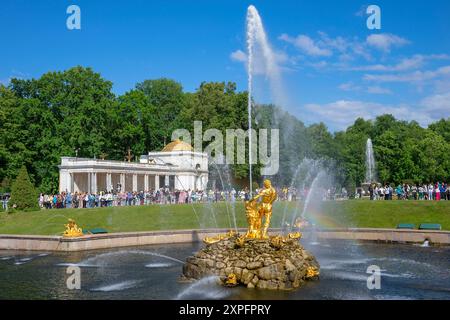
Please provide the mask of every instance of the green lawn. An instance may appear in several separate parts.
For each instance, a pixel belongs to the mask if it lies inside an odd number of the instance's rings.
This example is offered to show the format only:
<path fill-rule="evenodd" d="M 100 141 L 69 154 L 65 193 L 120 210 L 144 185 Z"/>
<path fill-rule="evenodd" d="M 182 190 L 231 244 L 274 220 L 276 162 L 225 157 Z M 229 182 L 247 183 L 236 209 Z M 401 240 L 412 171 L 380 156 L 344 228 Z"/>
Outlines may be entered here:
<path fill-rule="evenodd" d="M 170 205 L 162 206 L 158 205 L 129 207 L 120 207 L 85 209 L 73 209 L 43 210 L 39 212 L 18 212 L 9 214 L 4 212 L 0 212 L 0 234 L 14 234 L 59 235 L 63 230 L 68 218 L 73 218 L 84 230 L 99 227 L 104 228 L 111 232 L 147 231 L 152 230 L 185 229 L 211 228 L 216 227 L 228 228 L 234 225 L 232 212 L 235 211 L 237 226 L 242 227 L 246 226 L 244 210 L 242 203 L 236 203 L 235 208 L 230 204 L 219 203 L 211 205 L 206 204 L 194 205 Z M 307 216 L 319 226 L 324 228 L 337 227 L 360 227 L 393 228 L 399 223 L 404 222 L 419 224 L 425 222 L 440 223 L 445 230 L 450 230 L 450 201 L 382 201 L 353 200 L 349 201 L 331 201 L 323 203 L 320 208 L 311 208 Z M 291 214 L 296 210 L 301 213 L 301 208 L 292 203 L 277 202 L 275 206 L 272 226 L 279 227 L 285 211 L 289 223 Z"/>
<path fill-rule="evenodd" d="M 339 225 L 350 227 L 394 228 L 399 223 L 415 223 L 417 228 L 420 223 L 437 223 L 441 224 L 443 230 L 450 230 L 450 201 L 395 201 L 385 201 L 354 200 L 350 201 L 341 201 L 340 203 L 332 202 L 326 203 L 322 214 Z"/>

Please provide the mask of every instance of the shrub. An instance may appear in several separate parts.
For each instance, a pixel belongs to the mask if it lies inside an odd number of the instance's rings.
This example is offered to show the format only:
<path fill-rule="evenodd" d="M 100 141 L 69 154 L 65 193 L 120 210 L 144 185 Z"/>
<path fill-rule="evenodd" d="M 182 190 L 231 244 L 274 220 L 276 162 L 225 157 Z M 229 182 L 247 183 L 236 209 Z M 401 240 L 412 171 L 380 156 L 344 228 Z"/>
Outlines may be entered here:
<path fill-rule="evenodd" d="M 13 209 L 24 211 L 34 211 L 39 210 L 38 198 L 38 194 L 36 190 L 29 177 L 26 167 L 22 166 L 17 177 L 16 178 L 11 187 L 11 197 L 8 203 L 8 208 Z"/>

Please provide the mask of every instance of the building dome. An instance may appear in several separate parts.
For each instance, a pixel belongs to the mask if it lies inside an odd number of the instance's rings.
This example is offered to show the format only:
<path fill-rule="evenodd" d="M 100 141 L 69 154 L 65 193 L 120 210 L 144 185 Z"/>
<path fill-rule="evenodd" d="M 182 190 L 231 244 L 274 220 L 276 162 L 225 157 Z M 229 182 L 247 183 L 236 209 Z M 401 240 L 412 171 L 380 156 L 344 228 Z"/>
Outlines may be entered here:
<path fill-rule="evenodd" d="M 162 152 L 181 151 L 193 151 L 193 147 L 189 144 L 185 142 L 178 139 L 176 139 L 165 146 L 162 150 Z"/>

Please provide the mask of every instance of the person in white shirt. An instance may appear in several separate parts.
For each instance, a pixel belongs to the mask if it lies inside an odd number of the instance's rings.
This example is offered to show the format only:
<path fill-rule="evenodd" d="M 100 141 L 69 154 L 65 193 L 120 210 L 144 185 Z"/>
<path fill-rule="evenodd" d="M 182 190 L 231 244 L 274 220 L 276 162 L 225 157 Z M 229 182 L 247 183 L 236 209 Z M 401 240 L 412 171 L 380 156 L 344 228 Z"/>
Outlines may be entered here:
<path fill-rule="evenodd" d="M 433 192 L 434 188 L 432 184 L 430 183 L 428 186 L 428 200 L 433 200 Z"/>
<path fill-rule="evenodd" d="M 390 189 L 388 185 L 387 184 L 384 190 L 385 200 L 389 200 Z"/>

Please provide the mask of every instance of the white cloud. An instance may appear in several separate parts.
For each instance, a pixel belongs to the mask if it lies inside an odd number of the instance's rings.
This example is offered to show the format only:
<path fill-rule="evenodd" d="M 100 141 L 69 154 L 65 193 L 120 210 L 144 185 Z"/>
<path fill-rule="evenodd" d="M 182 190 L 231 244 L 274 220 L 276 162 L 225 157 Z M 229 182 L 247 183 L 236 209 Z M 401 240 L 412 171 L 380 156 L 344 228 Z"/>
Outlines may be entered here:
<path fill-rule="evenodd" d="M 332 51 L 326 48 L 320 48 L 316 42 L 308 36 L 304 35 L 299 35 L 294 38 L 286 34 L 282 34 L 279 39 L 292 44 L 297 48 L 306 54 L 312 56 L 332 56 Z"/>
<path fill-rule="evenodd" d="M 439 93 L 450 92 L 450 79 L 446 79 L 442 80 L 436 80 L 435 83 L 434 82 L 436 92 Z"/>
<path fill-rule="evenodd" d="M 379 87 L 381 86 L 369 86 L 366 88 L 359 85 L 357 85 L 350 81 L 350 82 L 343 83 L 338 86 L 339 90 L 350 92 L 354 92 L 363 90 L 368 93 L 371 94 L 392 94 L 392 92 L 390 89 Z"/>
<path fill-rule="evenodd" d="M 385 82 L 422 82 L 427 80 L 431 80 L 439 77 L 446 76 L 450 76 L 450 65 L 448 66 L 441 67 L 433 71 L 417 71 L 408 73 L 392 74 L 383 74 L 379 75 L 369 74 L 364 75 L 363 79 L 368 81 Z"/>
<path fill-rule="evenodd" d="M 367 9 L 368 5 L 366 4 L 367 5 L 362 5 L 359 9 L 354 15 L 358 17 L 364 17 L 366 14 Z"/>
<path fill-rule="evenodd" d="M 320 38 L 317 42 L 320 47 L 335 51 L 339 53 L 339 59 L 342 61 L 355 59 L 355 56 L 360 56 L 367 60 L 371 60 L 372 58 L 369 52 L 366 47 L 365 43 L 360 41 L 357 37 L 352 38 L 354 39 L 345 38 L 341 36 L 338 36 L 335 38 L 330 37 L 327 33 L 320 31 L 318 33 Z"/>
<path fill-rule="evenodd" d="M 301 34 L 295 37 L 284 34 L 280 35 L 278 39 L 289 43 L 293 45 L 302 52 L 310 56 L 317 57 L 331 57 L 334 53 L 338 53 L 339 60 L 344 61 L 348 61 L 353 60 L 357 57 L 361 57 L 369 61 L 373 59 L 368 49 L 368 46 L 366 42 L 361 40 L 356 37 L 350 38 L 339 36 L 332 38 L 326 32 L 318 31 L 318 37 L 314 39 L 310 36 Z"/>
<path fill-rule="evenodd" d="M 345 63 L 361 58 L 367 61 L 373 61 L 372 51 L 381 51 L 385 53 L 389 53 L 393 47 L 400 47 L 410 43 L 410 41 L 397 35 L 387 33 L 385 34 L 374 34 L 367 36 L 365 40 L 362 40 L 357 37 L 346 37 L 340 36 L 332 37 L 321 31 L 317 31 L 318 37 L 313 37 L 303 34 L 296 36 L 291 36 L 285 33 L 280 35 L 277 39 L 291 44 L 305 55 L 312 57 L 323 57 L 330 58 L 336 55 L 338 61 Z M 446 55 L 431 55 L 427 56 L 418 54 L 404 59 L 396 65 L 389 65 L 377 64 L 359 67 L 354 67 L 354 70 L 367 71 L 396 71 L 416 69 L 421 67 L 426 59 L 445 59 L 450 58 Z M 347 70 L 352 70 L 347 65 Z"/>
<path fill-rule="evenodd" d="M 230 54 L 230 58 L 234 61 L 245 62 L 247 62 L 247 54 L 241 50 L 236 50 Z"/>
<path fill-rule="evenodd" d="M 325 123 L 331 128 L 337 130 L 341 130 L 346 128 L 352 124 L 357 118 L 374 119 L 378 116 L 384 114 L 391 114 L 397 119 L 409 121 L 416 121 L 421 125 L 425 127 L 431 123 L 449 115 L 450 113 L 450 90 L 448 92 L 429 96 L 416 103 L 408 105 L 404 104 L 392 105 L 379 103 L 354 100 L 340 100 L 324 104 L 307 104 L 304 108 L 306 112 L 303 116 L 312 122 L 316 123 L 320 121 Z"/>
<path fill-rule="evenodd" d="M 342 53 L 346 52 L 347 50 L 351 45 L 351 43 L 346 39 L 340 36 L 333 38 L 329 37 L 327 33 L 320 31 L 318 33 L 320 37 L 318 44 L 323 47 L 328 48 L 334 49 Z"/>
<path fill-rule="evenodd" d="M 353 100 L 340 100 L 325 104 L 309 104 L 305 105 L 306 114 L 308 119 L 315 123 L 320 121 L 325 123 L 331 128 L 337 130 L 343 130 L 352 124 L 357 118 L 374 119 L 378 116 L 384 114 L 391 114 L 397 119 L 409 121 L 416 121 L 424 127 L 450 113 L 450 92 L 446 94 L 431 96 L 424 99 L 417 105 L 408 105 L 404 104 L 394 105 L 389 105 L 378 103 Z"/>
<path fill-rule="evenodd" d="M 437 54 L 427 55 L 416 54 L 411 57 L 405 58 L 401 60 L 396 64 L 392 65 L 376 64 L 363 66 L 351 67 L 347 70 L 358 71 L 382 71 L 386 72 L 401 71 L 405 71 L 417 69 L 423 67 L 426 62 L 430 60 L 446 60 L 450 59 L 450 56 L 444 54 L 436 55 Z"/>
<path fill-rule="evenodd" d="M 351 82 L 346 82 L 348 83 L 343 83 L 337 87 L 340 88 L 338 89 L 345 91 L 357 91 L 361 89 L 361 87 L 356 85 L 355 84 Z"/>
<path fill-rule="evenodd" d="M 295 64 L 293 60 L 284 52 L 278 51 L 274 51 L 274 56 L 276 67 L 280 72 L 291 72 L 293 69 L 289 66 Z M 256 54 L 254 58 L 253 65 L 253 71 L 255 75 L 267 75 L 268 70 L 267 69 L 268 67 L 262 54 Z M 230 55 L 230 59 L 236 62 L 243 63 L 247 69 L 247 60 L 248 58 L 246 53 L 239 49 L 234 51 Z"/>
<path fill-rule="evenodd" d="M 392 94 L 392 92 L 391 90 L 387 88 L 383 88 L 379 86 L 370 86 L 367 88 L 367 92 L 371 94 Z"/>
<path fill-rule="evenodd" d="M 367 49 L 365 45 L 360 43 L 355 40 L 352 44 L 352 49 L 353 53 L 357 56 L 360 56 L 369 61 L 372 60 L 372 56 L 371 55 Z"/>
<path fill-rule="evenodd" d="M 312 63 L 306 63 L 305 65 L 311 66 L 312 67 L 316 69 L 323 69 L 325 68 L 330 64 L 326 61 L 322 61 L 324 60 L 318 62 Z"/>
<path fill-rule="evenodd" d="M 442 116 L 449 116 L 450 114 L 450 92 L 445 93 L 433 95 L 425 98 L 421 101 L 420 105 L 424 107 L 426 111 Z"/>
<path fill-rule="evenodd" d="M 450 55 L 446 54 L 433 54 L 425 56 L 429 59 L 438 60 L 448 60 L 450 59 Z"/>
<path fill-rule="evenodd" d="M 396 71 L 401 71 L 417 69 L 423 66 L 425 59 L 425 57 L 421 55 L 415 55 L 410 58 L 406 58 L 402 60 L 398 63 L 394 65 L 389 65 L 377 64 L 350 68 L 351 70 L 358 71 L 383 71 L 387 72 Z"/>
<path fill-rule="evenodd" d="M 373 119 L 379 115 L 388 113 L 394 115 L 397 119 L 414 120 L 425 124 L 431 121 L 427 115 L 416 115 L 411 112 L 411 108 L 406 105 L 391 106 L 378 103 L 350 100 L 341 100 L 325 104 L 309 104 L 304 107 L 310 114 L 311 119 L 314 119 L 315 122 L 322 121 L 331 127 L 339 130 L 347 128 L 350 125 L 358 118 Z"/>
<path fill-rule="evenodd" d="M 417 69 L 423 66 L 425 58 L 424 56 L 420 55 L 414 55 L 413 57 L 404 59 L 402 60 L 396 65 L 390 68 L 388 68 L 388 70 L 401 71 L 406 70 Z"/>
<path fill-rule="evenodd" d="M 386 53 L 390 53 L 391 47 L 400 47 L 410 43 L 410 41 L 406 39 L 393 34 L 371 34 L 366 38 L 366 42 L 368 45 Z"/>

